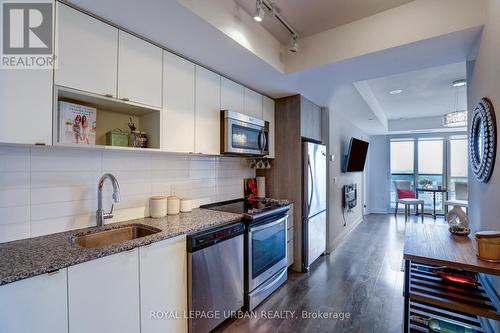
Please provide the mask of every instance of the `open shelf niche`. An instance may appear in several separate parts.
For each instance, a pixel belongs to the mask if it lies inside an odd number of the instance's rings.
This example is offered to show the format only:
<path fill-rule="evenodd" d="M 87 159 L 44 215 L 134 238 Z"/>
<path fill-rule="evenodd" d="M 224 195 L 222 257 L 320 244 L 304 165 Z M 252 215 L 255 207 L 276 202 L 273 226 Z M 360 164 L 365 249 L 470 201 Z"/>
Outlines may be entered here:
<path fill-rule="evenodd" d="M 127 150 L 160 150 L 161 124 L 161 109 L 126 101 L 59 86 L 54 86 L 54 96 L 53 139 L 54 145 L 64 146 L 87 147 L 96 147 Z M 91 107 L 96 109 L 96 122 L 95 145 L 79 144 L 62 142 L 61 138 L 62 134 L 60 129 L 61 113 L 59 105 L 61 101 L 68 102 L 85 106 Z M 106 143 L 106 133 L 113 130 L 119 129 L 127 133 L 130 132 L 128 126 L 131 118 L 135 124 L 138 131 L 146 132 L 148 136 L 148 148 L 129 147 L 117 146 L 108 146 Z"/>

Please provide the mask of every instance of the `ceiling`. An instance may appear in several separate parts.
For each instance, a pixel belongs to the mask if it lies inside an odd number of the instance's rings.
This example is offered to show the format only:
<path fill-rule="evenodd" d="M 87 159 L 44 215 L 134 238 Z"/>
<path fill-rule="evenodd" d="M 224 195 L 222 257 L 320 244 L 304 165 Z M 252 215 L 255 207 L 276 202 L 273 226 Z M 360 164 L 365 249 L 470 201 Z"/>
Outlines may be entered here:
<path fill-rule="evenodd" d="M 177 1 L 153 0 L 138 1 L 134 0 L 68 0 L 73 4 L 79 7 L 149 39 L 191 60 L 268 96 L 276 98 L 299 93 L 321 106 L 327 106 L 336 112 L 344 114 L 346 118 L 368 134 L 387 132 L 387 121 L 378 121 L 380 117 L 363 98 L 351 82 L 369 81 L 393 75 L 461 62 L 472 59 L 481 33 L 481 26 L 453 32 L 431 38 L 405 43 L 379 51 L 286 74 L 282 73 L 209 23 L 186 8 Z M 362 0 L 366 3 L 377 0 Z"/>
<path fill-rule="evenodd" d="M 297 32 L 302 37 L 306 37 L 361 19 L 410 2 L 415 0 L 305 0 L 274 0 L 273 2 L 277 10 L 285 19 Z M 262 23 L 265 28 L 279 40 L 283 43 L 288 43 L 290 35 L 276 20 L 266 17 Z M 253 16 L 256 5 L 256 0 L 233 0 L 237 3 L 246 11 Z"/>
<path fill-rule="evenodd" d="M 394 75 L 377 78 L 355 83 L 356 87 L 371 108 L 380 108 L 388 120 L 441 116 L 449 112 L 467 109 L 466 87 L 455 88 L 451 85 L 453 81 L 466 78 L 466 62 L 462 62 Z M 388 92 L 398 89 L 404 90 L 401 94 L 392 95 Z M 366 90 L 361 92 L 362 85 Z"/>

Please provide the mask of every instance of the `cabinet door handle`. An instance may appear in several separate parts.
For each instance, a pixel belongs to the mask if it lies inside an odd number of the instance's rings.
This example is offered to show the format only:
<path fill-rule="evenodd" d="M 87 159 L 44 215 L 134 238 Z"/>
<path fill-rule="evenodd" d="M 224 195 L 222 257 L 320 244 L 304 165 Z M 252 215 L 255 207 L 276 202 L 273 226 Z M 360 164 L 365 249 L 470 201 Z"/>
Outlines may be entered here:
<path fill-rule="evenodd" d="M 111 97 L 110 98 L 114 96 L 111 94 L 106 94 L 103 96 L 107 97 Z"/>
<path fill-rule="evenodd" d="M 59 270 L 55 270 L 55 271 L 48 272 L 47 274 L 48 276 L 52 276 L 59 273 Z"/>
<path fill-rule="evenodd" d="M 47 144 L 43 142 L 36 142 L 35 145 L 38 146 L 44 146 Z"/>
<path fill-rule="evenodd" d="M 126 101 L 130 101 L 130 99 L 125 97 L 123 98 L 121 98 L 121 100 Z"/>

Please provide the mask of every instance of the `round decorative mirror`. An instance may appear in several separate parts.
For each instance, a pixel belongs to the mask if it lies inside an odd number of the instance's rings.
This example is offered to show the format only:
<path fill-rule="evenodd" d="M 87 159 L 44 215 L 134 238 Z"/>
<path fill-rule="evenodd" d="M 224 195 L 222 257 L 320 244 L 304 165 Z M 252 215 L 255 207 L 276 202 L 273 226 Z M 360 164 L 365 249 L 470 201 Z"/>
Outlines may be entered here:
<path fill-rule="evenodd" d="M 472 171 L 478 181 L 487 183 L 490 179 L 495 161 L 496 149 L 496 123 L 493 105 L 491 103 L 489 99 L 483 97 L 473 110 L 471 121 L 471 125 L 469 129 L 469 158 Z"/>

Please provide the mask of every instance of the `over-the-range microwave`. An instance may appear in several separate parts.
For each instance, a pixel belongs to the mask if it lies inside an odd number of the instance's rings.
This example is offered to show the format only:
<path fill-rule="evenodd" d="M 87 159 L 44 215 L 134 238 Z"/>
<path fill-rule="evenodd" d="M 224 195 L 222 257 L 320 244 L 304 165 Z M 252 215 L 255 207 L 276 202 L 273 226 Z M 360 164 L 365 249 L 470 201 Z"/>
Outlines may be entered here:
<path fill-rule="evenodd" d="M 251 156 L 265 156 L 269 154 L 269 122 L 243 114 L 228 110 L 221 110 L 221 154 Z"/>

